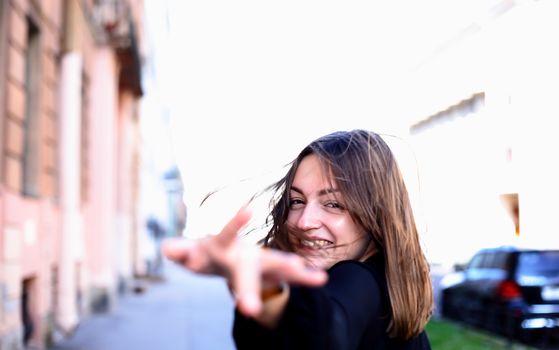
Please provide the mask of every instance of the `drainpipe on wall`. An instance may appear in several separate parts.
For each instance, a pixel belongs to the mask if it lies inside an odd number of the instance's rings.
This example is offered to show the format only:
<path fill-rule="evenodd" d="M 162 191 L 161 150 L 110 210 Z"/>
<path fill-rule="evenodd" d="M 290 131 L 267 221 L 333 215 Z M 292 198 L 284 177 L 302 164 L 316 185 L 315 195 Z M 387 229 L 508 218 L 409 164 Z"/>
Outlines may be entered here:
<path fill-rule="evenodd" d="M 61 60 L 60 107 L 60 141 L 59 148 L 60 190 L 61 226 L 59 266 L 58 307 L 56 314 L 57 324 L 65 334 L 70 334 L 78 324 L 78 312 L 76 302 L 76 254 L 81 230 L 80 206 L 80 158 L 81 96 L 82 58 L 79 50 L 81 38 L 79 16 L 79 4 L 74 0 L 68 0 L 65 4 L 65 22 L 63 48 Z"/>

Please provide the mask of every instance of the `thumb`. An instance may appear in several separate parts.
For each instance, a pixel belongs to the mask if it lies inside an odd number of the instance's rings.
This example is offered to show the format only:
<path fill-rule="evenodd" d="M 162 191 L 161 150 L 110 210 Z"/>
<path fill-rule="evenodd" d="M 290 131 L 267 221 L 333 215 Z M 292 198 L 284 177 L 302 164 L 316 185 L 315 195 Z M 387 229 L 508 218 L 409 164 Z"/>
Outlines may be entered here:
<path fill-rule="evenodd" d="M 245 206 L 241 207 L 240 209 L 230 221 L 226 224 L 222 230 L 216 237 L 216 242 L 221 245 L 227 245 L 231 243 L 237 236 L 239 231 L 247 224 L 253 214 L 246 204 Z"/>
<path fill-rule="evenodd" d="M 188 259 L 192 247 L 192 243 L 183 238 L 173 237 L 175 238 L 167 238 L 162 241 L 161 246 L 161 251 L 165 257 L 173 261 L 182 262 Z"/>

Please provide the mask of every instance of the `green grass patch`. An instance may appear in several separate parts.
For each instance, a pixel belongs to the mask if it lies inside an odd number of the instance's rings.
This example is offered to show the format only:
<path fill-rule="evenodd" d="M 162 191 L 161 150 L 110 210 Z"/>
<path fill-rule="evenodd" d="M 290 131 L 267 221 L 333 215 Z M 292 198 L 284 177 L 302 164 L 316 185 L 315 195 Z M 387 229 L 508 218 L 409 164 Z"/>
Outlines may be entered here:
<path fill-rule="evenodd" d="M 513 350 L 530 350 L 534 348 L 515 343 L 511 343 L 506 339 L 484 332 L 476 330 L 460 324 L 448 321 L 436 319 L 432 319 L 427 325 L 426 330 L 433 350 L 498 350 L 502 349 Z"/>

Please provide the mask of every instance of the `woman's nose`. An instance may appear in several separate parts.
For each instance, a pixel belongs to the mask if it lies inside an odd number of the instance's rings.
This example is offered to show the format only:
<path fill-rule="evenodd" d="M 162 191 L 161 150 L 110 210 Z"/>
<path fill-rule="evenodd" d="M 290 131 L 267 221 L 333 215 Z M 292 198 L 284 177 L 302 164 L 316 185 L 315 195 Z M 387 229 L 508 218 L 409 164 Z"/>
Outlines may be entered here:
<path fill-rule="evenodd" d="M 307 204 L 301 212 L 300 216 L 297 221 L 297 225 L 299 229 L 306 230 L 314 229 L 320 226 L 320 222 L 319 217 L 319 213 L 316 207 L 311 204 Z"/>

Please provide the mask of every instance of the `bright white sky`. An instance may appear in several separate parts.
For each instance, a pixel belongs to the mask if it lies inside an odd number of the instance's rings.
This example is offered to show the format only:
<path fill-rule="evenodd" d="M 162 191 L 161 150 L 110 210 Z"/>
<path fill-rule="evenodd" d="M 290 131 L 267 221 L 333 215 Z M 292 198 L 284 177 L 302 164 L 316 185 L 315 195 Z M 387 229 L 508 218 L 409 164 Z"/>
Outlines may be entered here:
<path fill-rule="evenodd" d="M 490 186 L 490 175 L 475 184 L 465 176 L 476 166 L 488 170 L 479 160 L 490 159 L 491 167 L 506 160 L 500 152 L 504 147 L 515 146 L 514 110 L 553 119 L 556 103 L 551 96 L 547 105 L 537 95 L 551 93 L 544 83 L 557 83 L 557 55 L 547 43 L 555 41 L 557 1 L 456 0 L 324 1 L 298 0 L 271 1 L 259 0 L 147 0 L 145 4 L 150 39 L 149 62 L 153 64 L 152 78 L 147 115 L 169 115 L 171 134 L 160 118 L 146 118 L 142 126 L 145 137 L 150 137 L 153 168 L 165 169 L 176 160 L 181 170 L 188 209 L 187 234 L 193 236 L 216 233 L 247 198 L 283 173 L 282 166 L 292 160 L 304 145 L 319 136 L 338 129 L 364 128 L 400 136 L 404 141 L 390 143 L 400 161 L 416 210 L 416 218 L 430 258 L 440 262 L 466 258 L 479 246 L 505 244 L 513 238 L 514 228 L 497 195 L 506 192 L 502 185 L 520 186 L 517 172 L 504 167 L 493 175 L 495 184 Z M 448 168 L 440 174 L 443 180 L 471 184 L 452 191 L 418 188 L 419 173 L 412 148 L 406 143 L 409 120 L 400 119 L 405 115 L 426 116 L 443 109 L 478 91 L 481 85 L 491 90 L 494 110 L 504 111 L 494 122 L 504 140 L 491 139 L 493 159 L 482 146 L 474 162 L 464 162 L 458 156 L 452 170 L 463 177 L 448 175 Z M 527 243 L 550 244 L 544 232 L 555 225 L 552 205 L 539 206 L 550 192 L 546 187 L 544 198 L 524 196 L 525 206 L 539 209 L 523 212 L 523 224 L 531 232 L 520 237 Z M 470 117 L 471 124 L 442 129 L 441 140 L 430 145 L 454 144 L 454 152 L 476 153 L 463 130 L 480 126 Z M 464 40 L 452 50 L 440 50 L 443 43 L 459 43 L 466 28 L 477 36 L 477 40 Z M 222 189 L 201 210 L 197 207 L 204 196 L 214 189 Z M 537 142 L 526 141 L 522 130 L 525 152 L 540 152 Z M 498 18 L 489 18 L 491 13 L 507 10 L 508 5 L 515 9 Z M 165 197 L 151 203 L 165 209 Z M 510 104 L 510 95 L 522 97 Z M 547 177 L 558 173 L 550 167 Z M 538 160 L 530 169 L 542 167 Z M 424 185 L 428 176 L 422 171 Z"/>
<path fill-rule="evenodd" d="M 185 199 L 189 208 L 189 225 L 193 224 L 195 205 L 207 192 L 220 187 L 237 188 L 240 179 L 253 178 L 276 171 L 296 156 L 297 152 L 311 140 L 323 134 L 339 129 L 363 128 L 405 136 L 405 121 L 396 119 L 398 107 L 394 102 L 409 69 L 415 65 L 449 34 L 463 27 L 474 16 L 482 1 L 446 0 L 410 1 L 326 1 L 291 0 L 285 1 L 201 1 L 167 0 L 170 11 L 168 20 L 170 35 L 157 44 L 166 52 L 165 67 L 159 67 L 161 84 L 171 88 L 163 92 L 171 109 L 174 154 L 179 164 L 185 185 Z M 221 206 L 233 212 L 238 206 L 223 202 Z M 218 226 L 221 220 L 213 220 Z"/>

